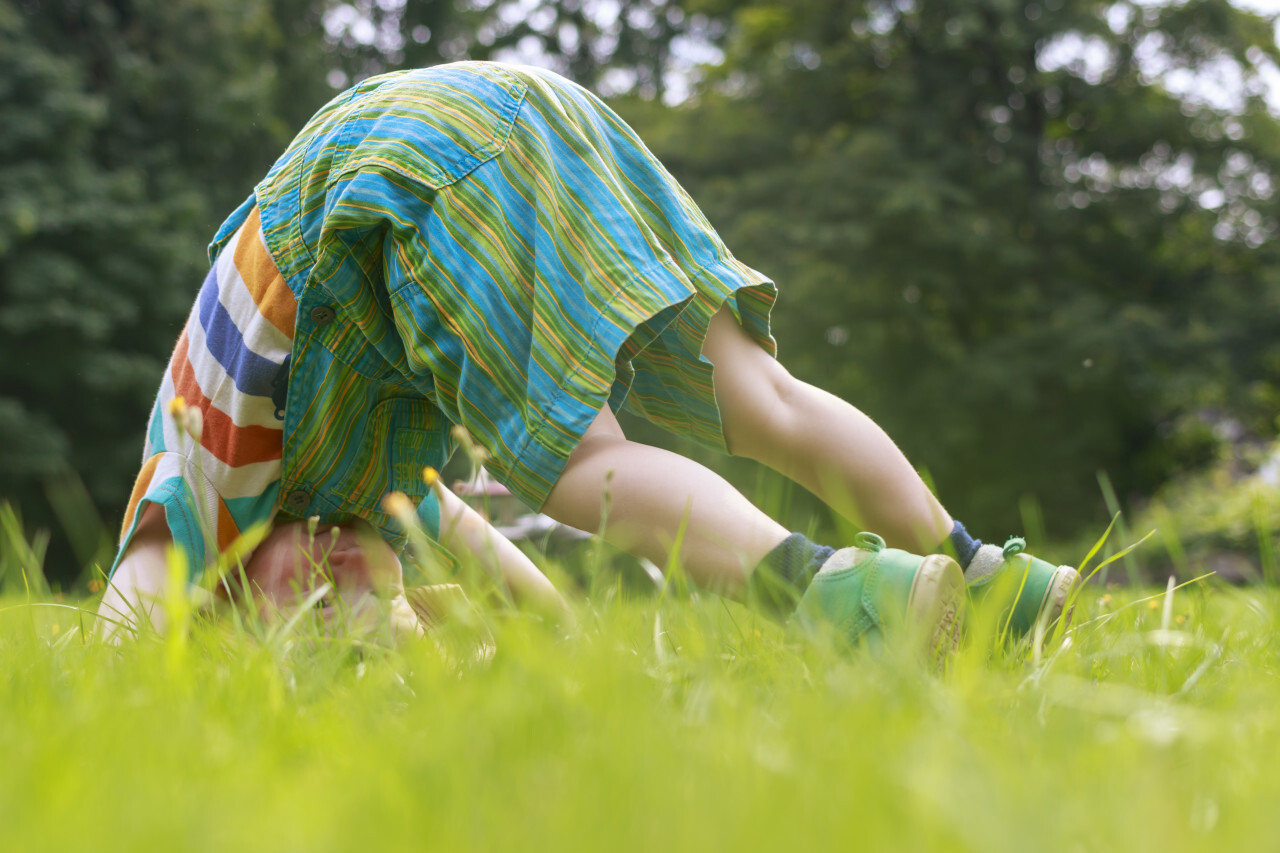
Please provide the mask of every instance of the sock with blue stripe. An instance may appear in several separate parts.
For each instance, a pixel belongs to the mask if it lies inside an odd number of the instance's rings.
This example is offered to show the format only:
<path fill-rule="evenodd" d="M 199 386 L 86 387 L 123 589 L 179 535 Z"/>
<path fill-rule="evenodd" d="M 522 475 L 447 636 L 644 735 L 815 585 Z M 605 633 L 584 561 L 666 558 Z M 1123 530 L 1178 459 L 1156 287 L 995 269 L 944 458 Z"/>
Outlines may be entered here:
<path fill-rule="evenodd" d="M 960 521 L 955 521 L 947 543 L 943 543 L 944 549 L 948 543 L 955 553 L 957 561 L 963 569 L 967 570 L 982 544 L 982 541 L 971 536 Z"/>
<path fill-rule="evenodd" d="M 813 542 L 800 533 L 793 533 L 762 558 L 748 579 L 747 600 L 775 618 L 784 618 L 792 612 L 819 569 L 834 552 L 833 548 Z"/>

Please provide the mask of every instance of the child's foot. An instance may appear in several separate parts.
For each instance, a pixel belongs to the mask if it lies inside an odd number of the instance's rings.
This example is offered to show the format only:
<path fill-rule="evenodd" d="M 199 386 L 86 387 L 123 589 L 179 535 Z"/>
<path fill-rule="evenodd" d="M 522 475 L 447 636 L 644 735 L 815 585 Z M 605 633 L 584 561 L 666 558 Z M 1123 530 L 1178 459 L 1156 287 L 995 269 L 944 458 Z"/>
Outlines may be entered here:
<path fill-rule="evenodd" d="M 1046 629 L 1060 618 L 1078 577 L 1077 571 L 1069 566 L 1056 566 L 1023 552 L 1025 540 L 1016 537 L 1008 540 L 1002 548 L 992 545 L 982 545 L 973 557 L 964 573 L 966 583 L 975 600 L 985 598 L 997 589 L 1013 603 L 1006 613 L 1008 629 L 1014 637 L 1021 637 L 1033 630 L 1037 623 L 1043 623 Z M 1001 628 L 1006 624 L 1002 618 Z"/>
<path fill-rule="evenodd" d="M 964 576 L 957 562 L 941 553 L 923 557 L 887 547 L 879 535 L 862 533 L 855 537 L 855 546 L 836 551 L 812 579 L 792 619 L 802 628 L 812 630 L 828 624 L 852 644 L 877 644 L 902 631 L 934 664 L 941 664 L 955 647 L 961 626 L 965 596 Z"/>

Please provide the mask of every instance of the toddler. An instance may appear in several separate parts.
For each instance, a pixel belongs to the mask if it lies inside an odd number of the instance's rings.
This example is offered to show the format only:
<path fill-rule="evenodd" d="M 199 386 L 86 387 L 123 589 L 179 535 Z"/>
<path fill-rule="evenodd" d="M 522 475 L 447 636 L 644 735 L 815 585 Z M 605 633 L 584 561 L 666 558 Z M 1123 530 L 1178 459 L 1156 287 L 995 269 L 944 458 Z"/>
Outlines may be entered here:
<path fill-rule="evenodd" d="M 662 566 L 681 531 L 683 565 L 695 583 L 805 625 L 830 625 L 851 643 L 906 629 L 931 653 L 945 653 L 959 629 L 967 585 L 977 591 L 1016 574 L 1009 624 L 1017 632 L 1058 617 L 1077 574 L 1022 554 L 1020 542 L 985 547 L 947 513 L 886 433 L 850 404 L 792 377 L 776 358 L 768 320 L 778 290 L 768 278 L 735 259 L 686 193 L 623 121 L 591 93 L 546 70 L 494 63 L 466 62 L 373 77 L 336 97 L 315 115 L 213 240 L 210 269 L 162 383 L 112 578 L 111 606 L 155 597 L 167 577 L 155 557 L 172 541 L 195 566 L 211 564 L 249 525 L 319 517 L 324 524 L 361 522 L 398 551 L 405 537 L 381 504 L 391 490 L 424 500 L 423 466 L 442 467 L 461 425 L 485 453 L 489 472 L 531 507 L 575 528 L 597 530 L 606 511 L 605 539 Z M 782 528 L 714 472 L 680 455 L 627 440 L 614 414 L 622 407 L 713 448 L 756 460 L 795 480 L 867 531 L 843 549 L 816 542 Z M 202 414 L 199 441 L 188 440 L 168 411 L 177 396 Z M 544 578 L 524 566 L 520 581 L 545 592 Z"/>

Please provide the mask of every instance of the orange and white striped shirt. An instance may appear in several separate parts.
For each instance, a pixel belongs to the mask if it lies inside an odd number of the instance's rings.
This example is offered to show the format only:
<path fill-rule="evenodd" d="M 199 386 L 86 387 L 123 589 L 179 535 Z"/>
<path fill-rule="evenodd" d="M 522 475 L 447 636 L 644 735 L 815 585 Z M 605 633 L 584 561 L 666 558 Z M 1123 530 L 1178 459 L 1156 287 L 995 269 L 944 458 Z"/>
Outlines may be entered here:
<path fill-rule="evenodd" d="M 163 504 L 174 540 L 198 566 L 225 550 L 249 525 L 271 519 L 280 487 L 283 437 L 283 380 L 293 343 L 297 302 L 266 249 L 256 209 L 223 249 L 206 278 L 165 373 L 151 416 L 144 452 L 144 462 L 125 514 L 124 531 L 130 531 L 142 500 Z M 199 411 L 202 424 L 196 440 L 173 415 L 183 409 Z"/>

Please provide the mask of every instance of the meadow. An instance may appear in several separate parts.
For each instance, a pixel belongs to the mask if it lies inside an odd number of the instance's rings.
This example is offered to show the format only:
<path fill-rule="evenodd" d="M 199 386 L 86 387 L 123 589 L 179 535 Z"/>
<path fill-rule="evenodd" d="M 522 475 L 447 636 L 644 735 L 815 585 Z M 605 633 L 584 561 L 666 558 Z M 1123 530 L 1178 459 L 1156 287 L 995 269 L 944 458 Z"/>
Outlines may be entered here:
<path fill-rule="evenodd" d="M 514 612 L 492 597 L 476 597 L 497 651 L 487 660 L 465 655 L 466 635 L 390 645 L 326 631 L 304 611 L 271 625 L 178 612 L 178 630 L 113 647 L 88 639 L 94 601 L 51 593 L 19 564 L 39 557 L 8 539 L 7 595 L 0 605 L 0 845 L 9 850 L 685 850 L 706 849 L 1063 850 L 1178 850 L 1264 847 L 1280 828 L 1280 689 L 1276 624 L 1280 597 L 1272 588 L 1230 588 L 1209 577 L 1172 590 L 1089 585 L 1076 603 L 1073 626 L 1018 645 L 1000 641 L 998 612 L 972 610 L 965 638 L 944 672 L 932 672 L 898 648 L 850 653 L 834 643 L 802 639 L 742 607 L 683 587 L 677 574 L 660 589 L 606 569 L 573 595 L 578 624 L 569 630 Z"/>

